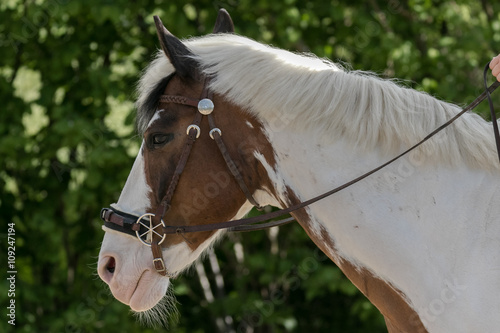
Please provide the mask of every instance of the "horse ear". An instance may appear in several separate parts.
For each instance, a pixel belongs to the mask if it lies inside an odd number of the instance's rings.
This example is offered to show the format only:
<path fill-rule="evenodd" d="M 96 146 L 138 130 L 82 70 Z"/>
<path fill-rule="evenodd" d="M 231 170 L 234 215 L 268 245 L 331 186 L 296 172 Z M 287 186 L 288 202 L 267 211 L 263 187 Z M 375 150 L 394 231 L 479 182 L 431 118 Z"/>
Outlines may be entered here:
<path fill-rule="evenodd" d="M 166 29 L 158 16 L 154 16 L 154 19 L 158 37 L 163 51 L 168 58 L 175 69 L 177 74 L 182 78 L 189 78 L 197 80 L 199 77 L 199 65 L 196 60 L 193 59 L 193 53 L 176 37 Z"/>
<path fill-rule="evenodd" d="M 234 25 L 232 20 L 229 14 L 225 9 L 221 8 L 219 11 L 213 31 L 213 33 L 234 33 Z"/>

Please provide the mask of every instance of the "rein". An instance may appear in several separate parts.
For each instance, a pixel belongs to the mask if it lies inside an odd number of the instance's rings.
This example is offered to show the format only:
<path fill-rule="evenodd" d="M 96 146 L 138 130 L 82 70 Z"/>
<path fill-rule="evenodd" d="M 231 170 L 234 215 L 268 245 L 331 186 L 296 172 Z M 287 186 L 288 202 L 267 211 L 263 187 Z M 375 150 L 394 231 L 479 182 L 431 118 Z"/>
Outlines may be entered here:
<path fill-rule="evenodd" d="M 249 201 L 258 208 L 260 207 L 255 200 L 230 156 L 221 138 L 222 132 L 216 126 L 211 114 L 214 108 L 211 94 L 208 90 L 206 81 L 200 101 L 189 97 L 164 95 L 160 97 L 160 102 L 181 104 L 199 108 L 193 123 L 187 129 L 188 137 L 172 179 L 165 195 L 157 209 L 156 214 L 148 213 L 138 217 L 113 208 L 102 208 L 101 217 L 106 227 L 138 237 L 142 243 L 152 248 L 155 268 L 162 275 L 171 276 L 166 270 L 161 254 L 161 245 L 167 234 L 178 234 L 185 238 L 184 234 L 188 233 L 219 230 L 224 229 L 235 232 L 260 230 L 276 226 L 280 226 L 294 221 L 293 217 L 283 219 L 275 221 L 266 222 L 306 207 L 316 202 L 332 195 L 364 179 L 382 169 L 415 149 L 443 130 L 468 111 L 472 110 L 486 98 L 488 99 L 492 120 L 498 155 L 500 161 L 500 137 L 495 113 L 490 95 L 500 84 L 498 80 L 488 87 L 486 77 L 488 70 L 489 62 L 484 69 L 484 79 L 485 91 L 470 104 L 445 123 L 437 128 L 416 144 L 390 160 L 352 180 L 318 196 L 283 209 L 253 217 L 204 225 L 169 226 L 164 223 L 163 217 L 170 207 L 170 203 L 180 176 L 187 162 L 193 144 L 200 133 L 199 124 L 203 115 L 208 117 L 210 129 L 210 136 L 216 143 L 229 169 Z"/>

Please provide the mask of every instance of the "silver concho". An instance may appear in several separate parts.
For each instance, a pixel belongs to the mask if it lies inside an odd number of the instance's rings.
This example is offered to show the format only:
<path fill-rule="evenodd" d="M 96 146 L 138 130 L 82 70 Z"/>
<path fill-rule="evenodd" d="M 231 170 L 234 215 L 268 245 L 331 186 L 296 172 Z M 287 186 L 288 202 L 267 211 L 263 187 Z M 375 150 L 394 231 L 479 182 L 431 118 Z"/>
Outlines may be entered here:
<path fill-rule="evenodd" d="M 203 115 L 208 115 L 212 113 L 214 109 L 214 105 L 212 101 L 209 99 L 201 99 L 198 104 L 198 108 L 199 112 Z"/>

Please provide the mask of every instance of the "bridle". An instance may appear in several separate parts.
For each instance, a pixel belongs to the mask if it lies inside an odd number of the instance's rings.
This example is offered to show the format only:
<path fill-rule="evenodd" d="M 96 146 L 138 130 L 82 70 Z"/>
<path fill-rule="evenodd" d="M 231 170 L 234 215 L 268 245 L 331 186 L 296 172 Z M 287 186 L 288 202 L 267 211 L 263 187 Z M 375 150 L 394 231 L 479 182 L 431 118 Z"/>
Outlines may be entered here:
<path fill-rule="evenodd" d="M 163 217 L 170 208 L 172 199 L 180 177 L 184 170 L 191 152 L 192 146 L 201 133 L 200 124 L 203 116 L 207 116 L 210 129 L 209 135 L 215 142 L 229 170 L 250 203 L 259 209 L 261 208 L 246 185 L 238 168 L 229 153 L 221 137 L 223 132 L 216 126 L 212 113 L 214 109 L 213 95 L 208 88 L 208 78 L 205 78 L 203 90 L 199 100 L 177 95 L 161 95 L 158 103 L 171 103 L 184 105 L 197 108 L 195 118 L 186 130 L 187 138 L 166 193 L 159 203 L 155 213 L 145 213 L 139 217 L 111 208 L 104 208 L 101 212 L 101 219 L 105 222 L 105 226 L 111 229 L 134 235 L 145 245 L 151 247 L 154 258 L 153 262 L 156 270 L 163 275 L 170 275 L 167 271 L 162 256 L 161 245 L 164 241 L 167 234 L 179 234 L 183 236 L 182 229 L 176 229 L 174 233 L 164 222 Z"/>
<path fill-rule="evenodd" d="M 103 208 L 100 213 L 105 227 L 137 237 L 145 245 L 151 247 L 153 255 L 153 263 L 158 273 L 165 276 L 172 277 L 176 275 L 167 271 L 162 255 L 162 245 L 167 234 L 178 234 L 185 238 L 183 234 L 190 233 L 226 229 L 230 231 L 247 231 L 260 230 L 292 222 L 294 218 L 290 217 L 276 221 L 266 222 L 306 207 L 316 202 L 334 194 L 360 181 L 392 163 L 415 149 L 452 123 L 465 113 L 473 109 L 488 97 L 498 155 L 500 161 L 500 137 L 495 113 L 490 95 L 500 84 L 496 81 L 488 87 L 486 79 L 489 63 L 484 68 L 484 79 L 485 91 L 470 104 L 445 123 L 433 131 L 419 142 L 392 159 L 354 179 L 318 196 L 283 209 L 253 217 L 202 225 L 171 226 L 164 222 L 163 217 L 170 208 L 175 189 L 188 160 L 193 144 L 200 135 L 201 131 L 199 126 L 203 117 L 207 116 L 210 129 L 209 135 L 216 143 L 228 168 L 249 202 L 257 208 L 261 208 L 246 185 L 240 172 L 230 155 L 222 139 L 222 131 L 216 125 L 212 114 L 214 107 L 212 100 L 212 94 L 208 88 L 209 79 L 205 78 L 204 86 L 200 99 L 194 99 L 183 96 L 171 95 L 161 95 L 159 103 L 174 103 L 192 107 L 198 110 L 192 123 L 186 130 L 187 138 L 181 153 L 178 163 L 166 192 L 157 208 L 155 213 L 146 213 L 139 217 L 113 208 Z"/>

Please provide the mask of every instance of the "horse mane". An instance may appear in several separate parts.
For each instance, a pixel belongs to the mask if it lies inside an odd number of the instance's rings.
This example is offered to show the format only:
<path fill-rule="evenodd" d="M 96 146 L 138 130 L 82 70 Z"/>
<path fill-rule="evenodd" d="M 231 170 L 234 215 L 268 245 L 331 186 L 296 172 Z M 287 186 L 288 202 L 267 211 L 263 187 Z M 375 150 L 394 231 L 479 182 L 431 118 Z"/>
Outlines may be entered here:
<path fill-rule="evenodd" d="M 210 88 L 269 124 L 277 122 L 295 131 L 313 131 L 325 142 L 333 142 L 342 138 L 364 149 L 371 150 L 376 147 L 385 153 L 393 155 L 416 143 L 460 111 L 456 105 L 441 101 L 425 93 L 404 87 L 391 80 L 382 79 L 369 72 L 351 71 L 333 62 L 310 55 L 298 54 L 264 45 L 244 37 L 232 34 L 219 34 L 185 40 L 185 44 L 191 49 L 204 72 L 212 77 Z M 466 113 L 448 128 L 419 148 L 419 152 L 427 156 L 426 160 L 441 161 L 449 165 L 466 164 L 474 168 L 500 169 L 490 124 L 475 113 Z M 154 112 L 151 108 L 152 93 L 158 91 L 157 87 L 163 83 L 162 79 L 171 74 L 174 70 L 166 57 L 160 52 L 143 74 L 138 87 L 137 115 L 139 131 L 144 131 Z"/>

